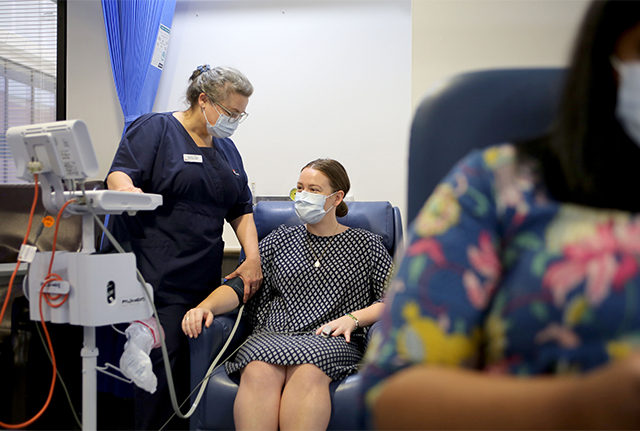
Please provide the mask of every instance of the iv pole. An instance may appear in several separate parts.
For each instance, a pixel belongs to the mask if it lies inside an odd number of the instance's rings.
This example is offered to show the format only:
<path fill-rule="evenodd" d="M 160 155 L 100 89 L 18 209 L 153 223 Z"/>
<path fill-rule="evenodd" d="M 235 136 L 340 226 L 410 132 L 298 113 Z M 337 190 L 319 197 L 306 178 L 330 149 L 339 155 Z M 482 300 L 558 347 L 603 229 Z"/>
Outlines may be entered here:
<path fill-rule="evenodd" d="M 96 330 L 94 326 L 83 326 L 83 346 L 81 350 L 82 364 L 82 422 L 83 430 L 88 430 L 93 431 L 97 429 L 97 359 L 99 352 L 96 346 Z M 82 253 L 91 253 L 95 252 L 94 239 L 94 221 L 91 213 L 86 213 L 82 215 Z"/>
<path fill-rule="evenodd" d="M 102 190 L 88 192 L 66 191 L 63 184 L 72 185 L 74 181 L 82 181 L 98 173 L 98 164 L 86 125 L 80 120 L 68 120 L 59 122 L 10 127 L 6 135 L 16 166 L 18 177 L 27 181 L 33 180 L 33 173 L 40 173 L 43 206 L 51 213 L 57 213 L 67 199 L 76 199 L 77 203 L 64 210 L 69 214 L 82 214 L 82 248 L 80 252 L 68 254 L 66 262 L 69 279 L 65 291 L 53 292 L 70 295 L 64 307 L 48 310 L 48 321 L 83 326 L 82 369 L 82 430 L 97 430 L 97 367 L 96 326 L 127 322 L 152 315 L 151 304 L 140 293 L 140 282 L 135 275 L 135 256 L 128 254 L 95 255 L 95 239 L 94 214 L 119 214 L 125 211 L 153 210 L 162 203 L 162 195 Z M 32 298 L 37 298 L 49 264 L 48 252 L 36 252 L 29 269 L 29 290 Z M 118 285 L 111 302 L 106 296 L 106 283 Z M 31 320 L 36 320 L 40 314 L 34 300 L 30 305 Z"/>

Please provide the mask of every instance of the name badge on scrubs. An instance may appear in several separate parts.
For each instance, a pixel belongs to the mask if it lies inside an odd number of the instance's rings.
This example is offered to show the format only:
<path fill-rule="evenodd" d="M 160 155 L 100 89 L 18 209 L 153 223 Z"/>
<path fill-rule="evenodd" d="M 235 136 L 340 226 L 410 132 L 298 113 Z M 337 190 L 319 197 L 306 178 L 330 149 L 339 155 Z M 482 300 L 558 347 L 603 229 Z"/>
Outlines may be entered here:
<path fill-rule="evenodd" d="M 191 163 L 202 163 L 203 161 L 202 155 L 192 154 L 183 154 L 183 158 L 184 162 Z"/>

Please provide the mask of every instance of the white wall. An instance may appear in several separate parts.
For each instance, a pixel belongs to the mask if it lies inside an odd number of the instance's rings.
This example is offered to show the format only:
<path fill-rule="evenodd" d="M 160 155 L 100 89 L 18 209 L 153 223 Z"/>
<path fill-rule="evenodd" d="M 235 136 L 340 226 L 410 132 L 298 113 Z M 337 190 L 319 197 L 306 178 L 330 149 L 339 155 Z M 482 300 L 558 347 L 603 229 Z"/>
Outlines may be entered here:
<path fill-rule="evenodd" d="M 87 125 L 100 166 L 99 178 L 104 179 L 112 160 L 121 137 L 124 122 L 113 80 L 101 4 L 100 0 L 68 0 L 67 51 L 67 119 L 81 118 Z"/>
<path fill-rule="evenodd" d="M 441 79 L 454 74 L 466 71 L 491 68 L 548 66 L 561 66 L 566 65 L 578 27 L 589 0 L 414 0 L 412 12 L 413 31 L 412 40 L 412 104 L 416 108 L 426 91 Z"/>
<path fill-rule="evenodd" d="M 177 4 L 166 60 L 154 111 L 184 109 L 184 95 L 188 78 L 197 65 L 205 63 L 237 67 L 251 80 L 255 88 L 247 109 L 250 115 L 233 136 L 257 195 L 287 196 L 296 183 L 300 168 L 317 157 L 335 158 L 343 163 L 352 181 L 351 195 L 357 200 L 385 200 L 405 209 L 405 161 L 411 115 L 410 104 L 410 82 L 411 4 L 409 0 L 373 1 L 307 1 L 203 1 L 181 0 Z M 238 246 L 232 231 L 227 230 L 224 237 L 228 247 Z"/>
<path fill-rule="evenodd" d="M 251 115 L 234 136 L 259 195 L 286 194 L 296 181 L 299 167 L 315 157 L 335 157 L 344 163 L 352 178 L 354 198 L 365 200 L 388 200 L 405 210 L 408 130 L 412 111 L 428 88 L 444 77 L 467 70 L 499 67 L 564 65 L 587 0 L 412 0 L 410 14 L 407 0 L 390 1 L 234 0 L 178 0 L 166 66 L 154 110 L 184 109 L 180 100 L 190 73 L 198 63 L 225 64 L 240 68 L 252 81 L 257 89 L 248 106 Z M 68 0 L 68 118 L 82 118 L 87 122 L 104 177 L 119 141 L 123 121 L 112 80 L 100 0 Z M 224 235 L 231 247 L 235 241 Z"/>

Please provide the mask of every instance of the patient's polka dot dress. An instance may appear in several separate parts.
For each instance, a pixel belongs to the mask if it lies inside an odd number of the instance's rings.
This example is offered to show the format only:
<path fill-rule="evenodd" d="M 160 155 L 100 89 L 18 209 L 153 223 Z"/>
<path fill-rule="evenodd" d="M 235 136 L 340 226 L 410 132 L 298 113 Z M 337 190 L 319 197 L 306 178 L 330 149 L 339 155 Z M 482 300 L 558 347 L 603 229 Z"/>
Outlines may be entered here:
<path fill-rule="evenodd" d="M 228 373 L 235 372 L 255 360 L 281 365 L 313 363 L 334 380 L 342 378 L 356 371 L 365 348 L 365 329 L 360 329 L 351 335 L 351 344 L 341 336 L 326 338 L 315 334 L 316 329 L 329 322 L 348 313 L 367 307 L 382 297 L 393 262 L 379 237 L 363 229 L 351 228 L 330 238 L 312 235 L 302 226 L 289 227 L 282 225 L 259 243 L 264 277 L 263 286 L 247 304 L 244 310 L 255 330 L 231 362 L 224 364 Z M 320 267 L 315 267 L 316 255 L 320 263 Z M 295 334 L 282 334 L 282 332 L 295 332 Z"/>

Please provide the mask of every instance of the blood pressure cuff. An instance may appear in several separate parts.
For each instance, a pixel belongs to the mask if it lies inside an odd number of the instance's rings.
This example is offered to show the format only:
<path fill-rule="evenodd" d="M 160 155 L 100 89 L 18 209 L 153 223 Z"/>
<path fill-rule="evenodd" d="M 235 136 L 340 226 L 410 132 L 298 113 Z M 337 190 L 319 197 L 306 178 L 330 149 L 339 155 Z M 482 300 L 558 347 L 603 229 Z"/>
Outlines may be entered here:
<path fill-rule="evenodd" d="M 244 304 L 243 297 L 244 299 L 244 284 L 243 280 L 239 277 L 234 277 L 236 278 L 229 279 L 223 284 L 228 286 L 232 288 L 238 297 L 239 301 L 239 306 Z"/>

